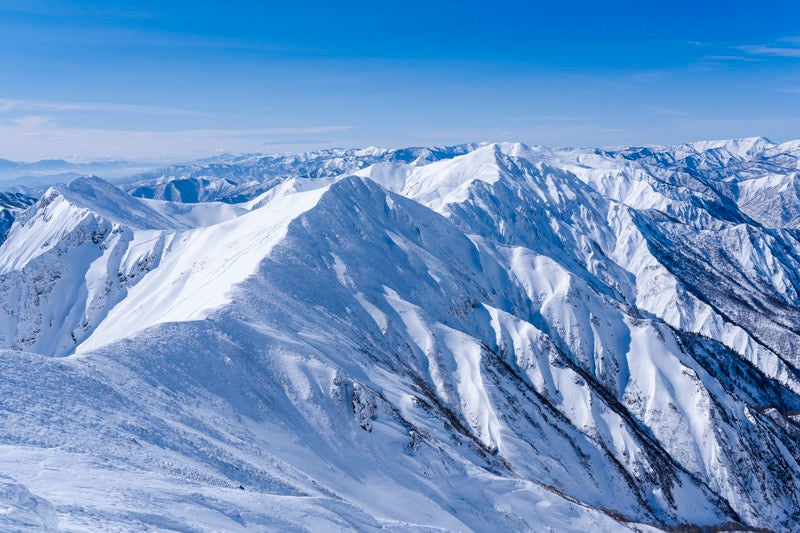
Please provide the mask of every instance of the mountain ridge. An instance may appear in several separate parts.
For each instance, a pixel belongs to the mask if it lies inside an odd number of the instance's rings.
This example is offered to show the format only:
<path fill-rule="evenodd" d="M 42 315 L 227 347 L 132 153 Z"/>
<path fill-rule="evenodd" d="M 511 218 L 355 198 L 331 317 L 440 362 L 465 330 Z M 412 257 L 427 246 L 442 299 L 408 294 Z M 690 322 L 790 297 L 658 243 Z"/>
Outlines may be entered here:
<path fill-rule="evenodd" d="M 0 442 L 12 459 L 0 461 L 14 491 L 42 504 L 41 522 L 78 529 L 137 524 L 184 529 L 309 526 L 365 530 L 434 528 L 488 531 L 500 525 L 509 529 L 616 530 L 693 526 L 789 529 L 798 519 L 800 477 L 800 364 L 794 316 L 800 312 L 800 240 L 789 216 L 765 225 L 769 200 L 796 177 L 798 155 L 762 138 L 670 148 L 612 152 L 529 147 L 519 143 L 469 145 L 448 149 L 334 151 L 252 168 L 249 155 L 222 197 L 213 184 L 176 202 L 135 196 L 143 181 L 128 191 L 91 177 L 53 188 L 18 217 L 0 251 L 0 349 L 6 379 L 4 392 L 16 391 Z M 144 505 L 132 476 L 113 489 L 97 465 L 87 467 L 98 482 L 89 483 L 75 472 L 81 456 L 105 458 L 117 473 L 134 468 L 166 490 L 157 491 L 163 518 L 134 510 Z M 75 494 L 93 494 L 94 504 L 84 505 L 33 475 L 32 456 L 76 477 Z M 734 184 L 768 179 L 760 202 Z M 42 369 L 30 391 L 13 388 L 35 367 Z M 45 437 L 35 437 L 37 425 L 54 416 Z M 301 177 L 295 162 L 320 164 Z M 279 169 L 253 184 L 250 179 L 267 168 Z M 54 400 L 60 387 L 74 392 L 68 399 Z M 257 511 L 258 504 L 273 510 L 273 518 Z"/>

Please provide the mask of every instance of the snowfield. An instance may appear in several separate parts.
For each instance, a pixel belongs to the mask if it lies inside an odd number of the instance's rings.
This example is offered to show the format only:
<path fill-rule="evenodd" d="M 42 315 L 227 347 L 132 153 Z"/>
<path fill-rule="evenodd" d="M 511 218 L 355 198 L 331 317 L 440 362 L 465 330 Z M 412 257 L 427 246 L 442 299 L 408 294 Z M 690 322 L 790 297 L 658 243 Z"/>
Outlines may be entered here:
<path fill-rule="evenodd" d="M 509 143 L 436 148 L 333 150 L 290 156 L 231 156 L 136 176 L 116 185 L 91 176 L 53 187 L 36 199 L 21 193 L 0 197 L 0 219 L 10 226 L 0 246 L 0 531 L 653 531 L 689 527 L 792 531 L 800 517 L 800 144 L 752 139 L 618 150 L 554 149 Z"/>

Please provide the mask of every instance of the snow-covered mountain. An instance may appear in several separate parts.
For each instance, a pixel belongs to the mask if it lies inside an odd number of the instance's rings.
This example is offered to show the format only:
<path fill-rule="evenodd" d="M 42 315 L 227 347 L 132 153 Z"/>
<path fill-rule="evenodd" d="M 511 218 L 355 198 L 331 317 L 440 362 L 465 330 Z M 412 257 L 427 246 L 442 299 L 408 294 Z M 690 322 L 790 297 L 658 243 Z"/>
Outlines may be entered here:
<path fill-rule="evenodd" d="M 420 164 L 455 157 L 475 149 L 478 145 L 469 144 L 443 148 L 430 148 L 418 147 L 390 150 L 372 147 L 363 149 L 331 149 L 301 154 L 273 155 L 252 154 L 235 156 L 227 154 L 185 165 L 177 165 L 140 174 L 119 183 L 137 197 L 192 203 L 207 201 L 220 201 L 230 203 L 238 203 L 254 197 L 268 190 L 281 181 L 291 178 L 319 178 L 345 175 L 378 162 L 397 161 Z"/>
<path fill-rule="evenodd" d="M 450 149 L 334 150 L 296 156 L 230 156 L 133 178 L 125 191 L 95 177 L 52 188 L 17 218 L 0 249 L 0 487 L 2 529 L 327 530 L 654 530 L 680 527 L 793 529 L 800 518 L 800 201 L 797 197 L 800 144 L 748 139 L 613 150 L 552 149 L 514 144 L 465 145 Z"/>
<path fill-rule="evenodd" d="M 0 180 L 4 189 L 11 187 L 26 189 L 37 188 L 75 177 L 91 173 L 100 175 L 107 179 L 115 179 L 150 170 L 164 165 L 156 162 L 146 161 L 104 160 L 93 161 L 73 162 L 60 159 L 54 159 L 26 162 L 22 162 L 0 159 Z"/>

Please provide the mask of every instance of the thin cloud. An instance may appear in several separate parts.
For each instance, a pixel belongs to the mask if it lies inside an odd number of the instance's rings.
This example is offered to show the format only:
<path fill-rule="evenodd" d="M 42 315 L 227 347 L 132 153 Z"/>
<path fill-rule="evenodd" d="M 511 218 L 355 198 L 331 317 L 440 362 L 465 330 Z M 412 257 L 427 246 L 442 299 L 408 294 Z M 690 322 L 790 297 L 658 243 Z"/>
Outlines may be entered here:
<path fill-rule="evenodd" d="M 6 0 L 0 8 L 1 12 L 52 18 L 74 18 L 80 16 L 92 15 L 125 20 L 144 20 L 156 18 L 154 13 L 140 8 L 122 7 L 114 5 L 83 7 L 73 5 L 67 6 L 60 6 L 49 2 L 45 3 L 39 2 L 10 0 Z"/>
<path fill-rule="evenodd" d="M 202 113 L 183 109 L 167 107 L 135 105 L 131 104 L 92 102 L 80 102 L 37 100 L 11 99 L 0 99 L 0 112 L 31 112 L 44 111 L 64 113 L 71 112 L 110 112 L 134 114 L 142 114 L 166 116 L 185 116 L 202 115 Z"/>
<path fill-rule="evenodd" d="M 147 137 L 218 138 L 241 137 L 256 137 L 278 135 L 313 135 L 345 132 L 354 129 L 354 126 L 340 125 L 326 125 L 302 127 L 265 128 L 255 129 L 199 129 L 164 131 L 152 131 L 108 129 L 74 128 L 60 127 L 53 123 L 49 117 L 29 116 L 14 119 L 4 128 L 0 126 L 0 130 L 14 130 L 23 134 L 57 138 L 72 137 L 116 136 Z"/>
<path fill-rule="evenodd" d="M 736 47 L 741 51 L 749 55 L 758 56 L 776 57 L 787 58 L 800 58 L 800 47 L 779 46 L 765 45 L 747 45 Z"/>
<path fill-rule="evenodd" d="M 191 137 L 247 137 L 277 135 L 304 135 L 334 133 L 349 131 L 355 128 L 352 126 L 334 125 L 332 126 L 319 126 L 288 128 L 239 129 L 233 129 L 229 130 L 221 129 L 203 129 L 187 130 L 175 132 L 143 132 L 144 135 L 164 135 L 168 136 L 179 135 Z"/>
<path fill-rule="evenodd" d="M 762 59 L 744 55 L 720 54 L 722 55 L 710 55 L 703 58 L 704 60 L 715 61 L 731 61 L 750 62 L 754 62 L 761 61 Z"/>
<path fill-rule="evenodd" d="M 22 130 L 28 130 L 46 128 L 50 128 L 55 126 L 50 116 L 30 115 L 28 116 L 15 117 L 9 121 L 9 124 Z"/>
<path fill-rule="evenodd" d="M 31 115 L 24 117 L 14 117 L 0 123 L 0 144 L 11 159 L 35 159 L 61 157 L 70 154 L 88 158 L 108 157 L 125 159 L 138 158 L 158 159 L 193 158 L 205 156 L 222 146 L 228 151 L 237 153 L 259 151 L 272 144 L 291 146 L 299 150 L 314 149 L 330 143 L 321 137 L 333 134 L 342 134 L 356 128 L 349 125 L 319 125 L 249 129 L 191 129 L 168 131 L 149 131 L 118 129 L 101 129 L 64 127 L 52 122 L 48 117 Z"/>
<path fill-rule="evenodd" d="M 128 25 L 103 22 L 92 26 L 65 23 L 58 32 L 47 31 L 37 26 L 20 33 L 19 28 L 9 24 L 0 17 L 0 29 L 17 34 L 24 38 L 35 36 L 38 42 L 47 43 L 53 46 L 78 46 L 94 48 L 101 46 L 131 46 L 151 50 L 155 53 L 160 49 L 214 50 L 247 51 L 272 56 L 326 57 L 328 52 L 325 48 L 298 46 L 280 42 L 245 38 L 233 36 L 229 37 L 134 27 Z M 0 16 L 4 12 L 0 8 Z"/>
<path fill-rule="evenodd" d="M 272 140 L 261 144 L 261 146 L 267 147 L 274 146 L 283 146 L 306 145 L 329 145 L 335 142 L 333 139 L 317 138 L 300 138 L 298 139 L 286 139 Z"/>
<path fill-rule="evenodd" d="M 582 117 L 563 115 L 551 115 L 547 116 L 531 116 L 523 117 L 525 116 L 508 117 L 502 120 L 505 122 L 522 122 L 526 123 L 547 122 L 576 122 L 586 120 Z"/>
<path fill-rule="evenodd" d="M 725 45 L 721 43 L 717 45 L 713 45 L 716 53 L 711 53 L 702 57 L 702 61 L 708 64 L 711 62 L 754 62 L 765 61 L 771 58 L 800 58 L 800 37 L 791 36 L 777 39 L 772 43 L 729 45 Z"/>
<path fill-rule="evenodd" d="M 687 112 L 669 108 L 661 106 L 657 106 L 652 108 L 652 112 L 659 115 L 674 117 L 683 117 L 688 115 Z"/>

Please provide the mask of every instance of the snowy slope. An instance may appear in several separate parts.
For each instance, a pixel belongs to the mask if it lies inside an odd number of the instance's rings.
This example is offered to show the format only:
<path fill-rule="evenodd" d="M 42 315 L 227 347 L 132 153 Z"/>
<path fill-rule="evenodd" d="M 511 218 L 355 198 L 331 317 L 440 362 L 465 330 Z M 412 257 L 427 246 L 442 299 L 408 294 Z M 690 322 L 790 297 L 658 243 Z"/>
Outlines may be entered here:
<path fill-rule="evenodd" d="M 296 191 L 292 186 L 256 210 L 220 224 L 183 231 L 180 247 L 163 246 L 160 257 L 133 287 L 123 284 L 116 291 L 128 291 L 77 348 L 82 355 L 95 346 L 101 351 L 52 363 L 40 356 L 10 353 L 5 374 L 10 385 L 33 371 L 15 364 L 59 365 L 64 368 L 35 371 L 47 384 L 32 384 L 4 408 L 27 418 L 32 412 L 41 418 L 22 425 L 13 415 L 6 420 L 7 457 L 27 457 L 22 468 L 2 465 L 16 480 L 30 480 L 29 453 L 41 461 L 70 467 L 26 489 L 37 495 L 57 481 L 76 476 L 81 487 L 86 481 L 76 468 L 88 470 L 93 479 L 97 467 L 72 456 L 101 457 L 116 465 L 113 469 L 148 468 L 167 493 L 159 505 L 191 506 L 173 517 L 160 517 L 158 512 L 136 513 L 137 480 L 127 480 L 109 496 L 110 480 L 83 493 L 98 505 L 79 509 L 63 493 L 52 496 L 54 509 L 69 509 L 58 522 L 68 527 L 105 527 L 116 522 L 180 528 L 193 525 L 195 507 L 213 515 L 204 526 L 232 527 L 229 518 L 214 515 L 216 506 L 257 508 L 265 501 L 291 524 L 310 512 L 323 528 L 332 522 L 359 529 L 388 525 L 402 528 L 430 524 L 451 529 L 485 529 L 499 519 L 481 506 L 486 493 L 497 493 L 498 504 L 508 508 L 508 528 L 561 523 L 575 529 L 615 525 L 615 520 L 576 504 L 531 481 L 497 473 L 492 453 L 468 430 L 458 437 L 469 450 L 459 453 L 448 450 L 450 433 L 434 425 L 440 436 L 418 429 L 368 385 L 355 380 L 339 361 L 328 361 L 322 352 L 316 359 L 297 360 L 318 343 L 269 332 L 278 291 L 238 288 L 227 307 L 206 289 L 175 288 L 175 261 L 197 269 L 184 278 L 192 284 L 204 273 L 234 275 L 258 284 L 272 277 L 252 274 L 253 260 L 237 251 L 220 255 L 227 245 L 216 239 L 230 236 L 262 260 L 270 254 L 272 239 L 288 240 L 313 222 L 297 216 L 313 206 L 316 217 L 346 216 L 353 191 L 349 181 L 317 189 Z M 52 215 L 72 223 L 54 230 L 63 237 L 60 257 L 94 244 L 101 257 L 122 255 L 121 272 L 140 232 L 151 238 L 159 230 L 170 237 L 180 224 L 160 219 L 162 229 L 135 227 L 144 205 L 135 199 L 121 205 L 117 222 L 98 216 L 106 199 L 87 215 L 86 202 L 108 186 L 86 179 L 50 193 L 16 228 L 5 248 L 24 258 L 13 272 L 26 272 L 37 259 L 55 252 L 51 248 L 34 257 L 15 249 L 26 231 L 41 233 L 33 224 Z M 111 224 L 111 232 L 132 233 L 124 254 L 117 239 L 77 241 L 74 236 L 89 216 L 92 224 Z M 184 492 L 200 482 L 233 495 L 233 503 L 216 504 Z M 326 353 L 342 342 L 352 358 L 361 352 L 328 325 Z M 363 492 L 399 494 L 416 505 L 398 508 L 393 498 L 364 501 Z M 453 478 L 456 487 L 437 498 L 436 471 Z M 283 522 L 253 511 L 244 524 L 278 526 Z M 386 206 L 386 194 L 374 185 L 364 207 Z M 188 302 L 164 315 L 164 290 L 185 290 L 185 294 L 168 294 L 167 302 Z M 526 507 L 533 502 L 552 509 L 544 521 Z M 433 213 L 426 213 L 452 237 L 458 233 Z M 55 445 L 69 452 L 49 453 L 30 449 Z M 457 246 L 470 258 L 471 244 L 462 236 Z M 484 488 L 457 487 L 472 477 Z M 149 464 L 153 457 L 166 454 L 166 466 Z M 107 325 L 115 323 L 127 331 L 128 341 Z M 217 472 L 219 458 L 229 456 L 232 464 Z M 372 466 L 362 465 L 362 453 L 377 460 Z M 239 483 L 257 494 L 242 498 Z M 227 268 L 209 266 L 215 255 Z M 70 261 L 67 268 L 73 276 L 80 265 Z M 148 450 L 131 458 L 131 446 Z M 225 310 L 194 314 L 207 306 Z M 286 442 L 269 453 L 256 450 L 271 450 L 273 441 Z M 187 405 L 187 410 L 170 415 L 177 405 Z M 294 312 L 314 312 L 296 303 Z M 294 231 L 280 225 L 291 217 Z M 137 318 L 125 313 L 130 306 L 138 310 Z M 140 328 L 159 323 L 164 324 L 137 334 Z M 428 464 L 429 473 L 419 473 L 419 464 Z M 310 279 L 296 277 L 308 290 Z M 112 509 L 124 501 L 127 512 Z M 39 307 L 52 311 L 55 300 Z M 77 212 L 72 221 L 61 210 Z M 52 292 L 54 298 L 63 298 L 64 290 Z M 190 353 L 199 356 L 194 362 L 185 360 Z M 119 400 L 120 387 L 130 396 Z M 34 344 L 43 352 L 52 345 Z M 86 275 L 98 275 L 91 264 Z M 414 400 L 403 393 L 402 404 Z M 412 204 L 416 215 L 426 211 Z M 233 423 L 221 423 L 228 413 Z M 340 430 L 350 431 L 342 441 Z M 228 286 L 216 277 L 218 287 Z M 360 442 L 375 433 L 373 441 Z"/>
<path fill-rule="evenodd" d="M 0 385 L 0 488 L 8 528 L 230 530 L 306 528 L 310 530 L 613 530 L 732 525 L 791 530 L 800 518 L 800 357 L 797 325 L 800 258 L 791 197 L 800 154 L 798 144 L 746 139 L 607 151 L 494 144 L 438 149 L 335 151 L 269 160 L 256 156 L 201 163 L 191 172 L 229 174 L 238 198 L 202 185 L 180 203 L 134 197 L 94 177 L 53 188 L 16 220 L 0 252 Z M 176 180 L 161 177 L 152 182 L 162 198 Z M 780 217 L 769 210 L 770 196 L 784 198 Z M 227 203 L 196 202 L 213 196 Z"/>

